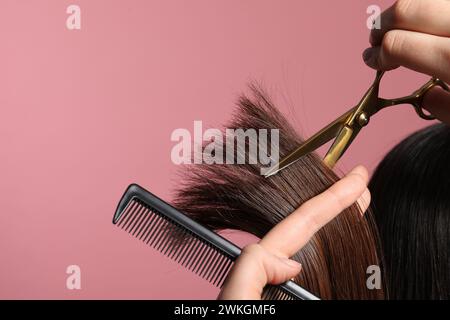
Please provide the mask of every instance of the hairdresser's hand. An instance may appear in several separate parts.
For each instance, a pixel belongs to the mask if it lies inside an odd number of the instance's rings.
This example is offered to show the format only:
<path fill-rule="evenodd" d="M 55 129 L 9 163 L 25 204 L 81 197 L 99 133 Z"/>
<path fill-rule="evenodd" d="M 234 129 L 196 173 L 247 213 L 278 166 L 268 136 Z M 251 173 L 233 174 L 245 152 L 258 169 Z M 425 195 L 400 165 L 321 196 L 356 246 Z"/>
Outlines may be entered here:
<path fill-rule="evenodd" d="M 370 203 L 370 194 L 367 188 L 368 176 L 367 170 L 361 166 L 356 168 L 326 191 L 305 203 L 298 209 L 277 225 L 257 244 L 251 245 L 243 249 L 242 255 L 238 258 L 227 279 L 220 294 L 218 299 L 242 300 L 253 300 L 260 299 L 265 284 L 281 284 L 294 277 L 301 271 L 301 265 L 295 261 L 289 259 L 305 245 L 315 233 L 339 214 L 345 209 L 358 201 L 364 212 Z"/>
<path fill-rule="evenodd" d="M 390 70 L 402 66 L 432 76 L 439 78 L 450 84 L 450 0 L 397 0 L 394 5 L 381 14 L 381 30 L 374 29 L 371 33 L 370 42 L 372 47 L 364 51 L 363 58 L 370 67 L 380 70 Z M 439 119 L 450 124 L 450 94 L 440 88 L 434 88 L 425 96 L 424 107 Z"/>

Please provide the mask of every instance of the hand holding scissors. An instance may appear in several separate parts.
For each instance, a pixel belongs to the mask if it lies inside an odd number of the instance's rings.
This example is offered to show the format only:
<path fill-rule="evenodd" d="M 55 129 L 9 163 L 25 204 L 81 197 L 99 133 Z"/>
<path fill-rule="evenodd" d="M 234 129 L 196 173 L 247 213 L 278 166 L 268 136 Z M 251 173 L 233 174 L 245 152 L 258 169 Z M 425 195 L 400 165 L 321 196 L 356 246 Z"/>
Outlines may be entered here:
<path fill-rule="evenodd" d="M 438 87 L 448 92 L 449 88 L 441 79 L 433 78 L 423 86 L 412 94 L 404 97 L 393 99 L 386 99 L 379 97 L 379 92 L 380 82 L 384 74 L 384 71 L 378 71 L 374 82 L 357 105 L 321 130 L 306 141 L 269 170 L 265 175 L 267 177 L 273 176 L 296 162 L 302 157 L 316 150 L 333 139 L 335 139 L 324 159 L 324 163 L 331 168 L 335 165 L 357 136 L 361 130 L 369 124 L 371 117 L 385 108 L 402 104 L 409 104 L 414 107 L 417 114 L 422 118 L 426 120 L 434 120 L 434 117 L 426 114 L 423 110 L 423 104 L 425 95 L 431 90 Z"/>
<path fill-rule="evenodd" d="M 436 77 L 450 84 L 450 1 L 446 0 L 400 0 L 380 15 L 381 29 L 373 29 L 370 38 L 371 47 L 366 50 L 363 55 L 366 64 L 377 70 L 387 71 L 402 66 L 421 73 Z M 450 94 L 436 86 L 424 97 L 423 106 L 438 119 L 450 125 Z"/>

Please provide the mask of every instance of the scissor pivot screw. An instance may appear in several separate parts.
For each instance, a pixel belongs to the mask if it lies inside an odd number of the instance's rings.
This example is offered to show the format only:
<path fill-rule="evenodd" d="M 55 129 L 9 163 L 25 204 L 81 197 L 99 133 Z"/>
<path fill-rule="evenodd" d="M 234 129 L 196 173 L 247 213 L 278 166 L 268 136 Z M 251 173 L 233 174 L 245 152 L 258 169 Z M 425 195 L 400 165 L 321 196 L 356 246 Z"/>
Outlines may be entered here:
<path fill-rule="evenodd" d="M 369 122 L 369 118 L 366 113 L 362 112 L 364 113 L 361 113 L 358 117 L 358 124 L 362 127 L 363 127 L 367 126 Z"/>

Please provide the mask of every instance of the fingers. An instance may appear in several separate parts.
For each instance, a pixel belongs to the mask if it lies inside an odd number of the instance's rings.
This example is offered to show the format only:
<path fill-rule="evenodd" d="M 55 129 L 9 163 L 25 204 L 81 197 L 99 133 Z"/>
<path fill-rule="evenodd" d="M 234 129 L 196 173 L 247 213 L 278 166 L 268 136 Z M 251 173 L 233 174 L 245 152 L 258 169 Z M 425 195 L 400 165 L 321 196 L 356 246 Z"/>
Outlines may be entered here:
<path fill-rule="evenodd" d="M 450 104 L 450 92 L 446 91 L 439 87 L 435 87 L 426 94 L 424 98 L 423 104 L 426 109 L 434 116 L 441 121 L 450 125 L 450 112 L 449 108 Z"/>
<path fill-rule="evenodd" d="M 370 40 L 372 46 L 380 46 L 386 33 L 395 29 L 400 29 L 424 33 L 446 37 L 450 36 L 450 4 L 449 0 L 399 0 L 392 6 L 381 14 L 381 29 L 372 29 Z"/>
<path fill-rule="evenodd" d="M 260 241 L 260 245 L 277 256 L 287 258 L 292 256 L 304 246 L 316 232 L 340 213 L 358 200 L 363 201 L 361 197 L 365 194 L 364 202 L 370 201 L 366 193 L 369 174 L 364 167 L 360 166 L 354 169 L 342 179 L 336 183 L 330 188 L 323 193 L 306 202 L 302 206 L 276 226 Z"/>
<path fill-rule="evenodd" d="M 254 244 L 244 248 L 240 256 L 233 267 L 225 282 L 222 290 L 218 298 L 224 300 L 256 300 L 261 299 L 262 291 L 266 284 L 281 284 L 294 277 L 300 272 L 301 266 L 298 262 L 288 259 L 275 256 L 258 244 Z"/>
<path fill-rule="evenodd" d="M 450 34 L 450 0 L 399 0 L 381 15 L 381 30 L 372 30 L 370 40 L 372 47 L 363 52 L 363 56 L 365 63 L 374 69 L 387 71 L 402 66 L 430 76 L 439 78 L 446 82 L 450 82 Z M 424 101 L 424 107 L 438 119 L 450 125 L 450 94 L 438 87 L 426 94 Z"/>
<path fill-rule="evenodd" d="M 380 46 L 367 49 L 363 55 L 366 64 L 375 69 L 380 70 L 390 70 L 399 66 L 403 66 L 413 70 L 439 78 L 447 82 L 450 82 L 450 75 L 448 71 L 450 67 L 450 38 L 447 38 L 415 32 L 400 30 L 394 30 L 386 33 Z"/>
<path fill-rule="evenodd" d="M 369 206 L 371 201 L 371 196 L 370 192 L 368 188 L 367 187 L 361 196 L 357 201 L 357 203 L 361 211 L 362 216 L 365 213 Z"/>
<path fill-rule="evenodd" d="M 264 287 L 268 284 L 280 284 L 296 276 L 301 271 L 301 265 L 289 258 L 302 248 L 317 231 L 346 208 L 358 201 L 361 209 L 365 211 L 370 201 L 370 194 L 367 189 L 368 171 L 361 166 L 354 169 L 342 179 L 336 183 L 326 191 L 303 204 L 302 206 L 272 229 L 259 243 L 245 248 L 230 272 L 220 294 L 218 299 L 249 300 L 260 299 Z"/>

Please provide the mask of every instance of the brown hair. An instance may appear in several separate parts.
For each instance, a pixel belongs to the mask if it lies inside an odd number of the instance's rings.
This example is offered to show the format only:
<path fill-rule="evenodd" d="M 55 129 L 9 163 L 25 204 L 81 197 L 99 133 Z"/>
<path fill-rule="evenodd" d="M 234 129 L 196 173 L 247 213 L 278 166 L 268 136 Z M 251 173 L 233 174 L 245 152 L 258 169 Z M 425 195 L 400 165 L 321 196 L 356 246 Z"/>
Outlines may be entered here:
<path fill-rule="evenodd" d="M 197 221 L 214 230 L 232 229 L 244 231 L 261 238 L 281 220 L 291 213 L 303 203 L 323 191 L 339 179 L 337 175 L 325 166 L 316 154 L 310 154 L 276 176 L 266 179 L 260 173 L 261 165 L 198 165 L 190 167 L 183 173 L 182 182 L 176 191 L 175 206 Z M 348 209 L 318 232 L 306 246 L 295 255 L 294 259 L 302 263 L 303 268 L 296 281 L 306 289 L 323 299 L 383 299 L 385 290 L 368 290 L 366 283 L 367 278 L 366 269 L 372 265 L 380 265 L 378 250 L 378 240 L 371 213 L 367 212 L 363 218 L 358 207 L 354 205 Z M 280 129 L 279 148 L 281 157 L 303 142 L 300 137 L 257 85 L 251 85 L 251 98 L 244 95 L 239 99 L 237 111 L 227 128 L 245 129 Z M 244 152 L 248 156 L 248 147 Z"/>

